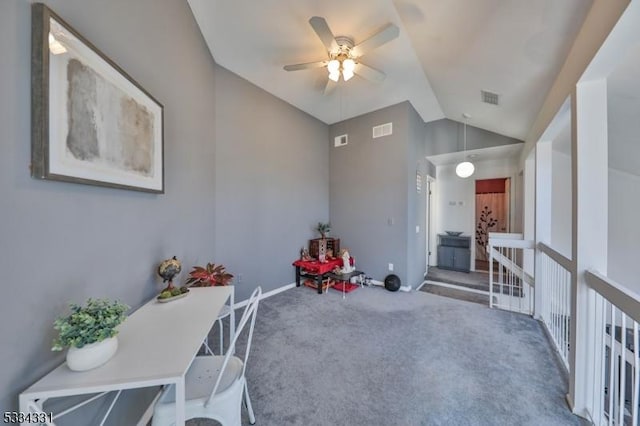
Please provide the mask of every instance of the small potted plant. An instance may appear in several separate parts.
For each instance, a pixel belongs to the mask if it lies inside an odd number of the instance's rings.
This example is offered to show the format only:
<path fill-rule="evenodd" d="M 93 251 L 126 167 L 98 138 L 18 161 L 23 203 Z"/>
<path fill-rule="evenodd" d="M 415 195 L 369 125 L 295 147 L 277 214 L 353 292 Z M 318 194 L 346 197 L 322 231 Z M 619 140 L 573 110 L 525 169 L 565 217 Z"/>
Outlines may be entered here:
<path fill-rule="evenodd" d="M 220 286 L 225 286 L 229 284 L 233 278 L 233 275 L 227 272 L 225 266 L 212 263 L 207 263 L 206 267 L 194 266 L 193 270 L 189 273 L 189 277 L 186 283 L 187 286 L 199 287 Z"/>
<path fill-rule="evenodd" d="M 316 227 L 316 231 L 320 233 L 322 239 L 326 239 L 326 234 L 330 233 L 331 227 L 331 226 L 329 222 L 326 223 L 318 222 L 318 224 Z"/>
<path fill-rule="evenodd" d="M 126 311 L 131 307 L 118 301 L 112 301 L 104 299 L 95 299 L 89 298 L 84 306 L 70 303 L 71 314 L 57 318 L 54 323 L 54 329 L 59 332 L 59 336 L 54 340 L 52 350 L 60 351 L 67 347 L 69 348 L 66 358 L 68 367 L 75 371 L 83 371 L 95 368 L 107 362 L 116 352 L 118 345 L 117 337 L 118 331 L 116 327 L 126 319 Z"/>

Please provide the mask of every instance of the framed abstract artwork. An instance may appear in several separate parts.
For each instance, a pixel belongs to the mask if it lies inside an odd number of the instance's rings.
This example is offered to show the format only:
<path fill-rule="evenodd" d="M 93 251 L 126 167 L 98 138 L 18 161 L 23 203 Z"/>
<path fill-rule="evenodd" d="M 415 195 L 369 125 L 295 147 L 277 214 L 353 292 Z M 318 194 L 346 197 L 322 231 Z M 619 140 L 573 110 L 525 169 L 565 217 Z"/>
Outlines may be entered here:
<path fill-rule="evenodd" d="M 31 173 L 34 178 L 56 180 L 159 193 L 164 193 L 163 138 L 163 106 L 117 65 L 43 4 L 32 4 L 32 112 Z"/>

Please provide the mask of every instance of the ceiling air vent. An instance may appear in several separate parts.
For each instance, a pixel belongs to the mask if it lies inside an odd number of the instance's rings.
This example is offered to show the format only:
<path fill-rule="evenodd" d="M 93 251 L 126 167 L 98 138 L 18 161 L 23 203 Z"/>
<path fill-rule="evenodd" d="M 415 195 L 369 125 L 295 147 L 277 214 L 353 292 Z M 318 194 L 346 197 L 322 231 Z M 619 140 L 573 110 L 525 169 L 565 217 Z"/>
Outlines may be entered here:
<path fill-rule="evenodd" d="M 488 91 L 482 90 L 481 91 L 481 98 L 482 102 L 494 105 L 498 105 L 499 103 L 499 95 L 496 93 Z"/>
<path fill-rule="evenodd" d="M 379 138 L 385 136 L 391 135 L 392 133 L 392 122 L 380 125 L 373 127 L 373 138 Z"/>
<path fill-rule="evenodd" d="M 348 135 L 346 134 L 338 136 L 337 135 L 334 139 L 334 147 L 338 147 L 347 145 L 348 141 Z"/>

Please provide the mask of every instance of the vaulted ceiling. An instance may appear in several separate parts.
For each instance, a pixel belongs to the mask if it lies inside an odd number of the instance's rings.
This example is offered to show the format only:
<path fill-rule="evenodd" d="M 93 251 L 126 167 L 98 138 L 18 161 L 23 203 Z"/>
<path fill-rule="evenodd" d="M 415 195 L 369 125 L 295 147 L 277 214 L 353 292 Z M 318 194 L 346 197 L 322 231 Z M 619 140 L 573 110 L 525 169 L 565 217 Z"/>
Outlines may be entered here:
<path fill-rule="evenodd" d="M 445 117 L 462 122 L 462 112 L 472 114 L 468 124 L 508 136 L 524 139 L 548 92 L 591 5 L 591 0 L 263 0 L 188 0 L 210 50 L 217 63 L 296 107 L 329 124 L 409 100 L 425 122 Z M 313 16 L 324 16 L 334 35 L 350 36 L 357 44 L 390 22 L 401 28 L 399 37 L 364 56 L 361 61 L 386 73 L 387 77 L 381 84 L 356 77 L 347 82 L 340 82 L 338 89 L 328 96 L 322 92 L 328 74 L 325 68 L 291 72 L 283 71 L 283 65 L 327 59 L 327 51 L 307 21 Z M 498 106 L 481 102 L 480 90 L 487 90 L 501 95 Z"/>

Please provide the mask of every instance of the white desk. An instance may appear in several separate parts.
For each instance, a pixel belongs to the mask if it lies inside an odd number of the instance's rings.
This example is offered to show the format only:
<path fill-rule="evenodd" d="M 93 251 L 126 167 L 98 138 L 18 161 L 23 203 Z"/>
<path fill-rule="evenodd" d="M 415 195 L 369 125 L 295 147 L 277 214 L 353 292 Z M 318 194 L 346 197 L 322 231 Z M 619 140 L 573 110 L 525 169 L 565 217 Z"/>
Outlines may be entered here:
<path fill-rule="evenodd" d="M 184 376 L 208 333 L 216 320 L 221 309 L 233 291 L 233 287 L 191 288 L 189 296 L 167 303 L 160 303 L 153 299 L 132 314 L 120 325 L 118 337 L 119 345 L 116 355 L 104 365 L 95 369 L 83 372 L 73 372 L 64 363 L 20 394 L 20 412 L 32 412 L 41 409 L 43 401 L 49 398 L 104 392 L 169 384 L 175 384 L 176 394 L 176 425 L 183 425 L 185 421 L 185 397 Z"/>

